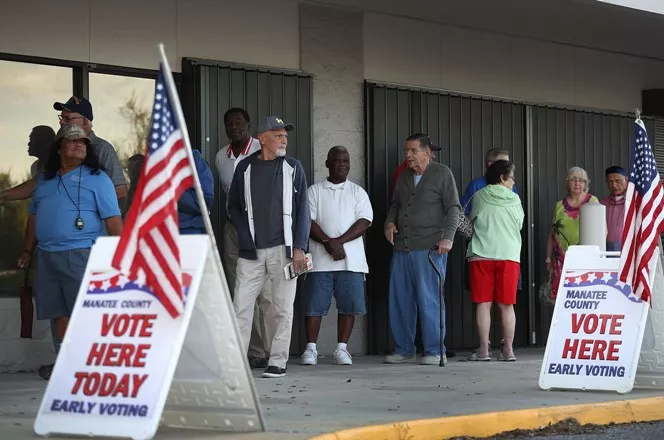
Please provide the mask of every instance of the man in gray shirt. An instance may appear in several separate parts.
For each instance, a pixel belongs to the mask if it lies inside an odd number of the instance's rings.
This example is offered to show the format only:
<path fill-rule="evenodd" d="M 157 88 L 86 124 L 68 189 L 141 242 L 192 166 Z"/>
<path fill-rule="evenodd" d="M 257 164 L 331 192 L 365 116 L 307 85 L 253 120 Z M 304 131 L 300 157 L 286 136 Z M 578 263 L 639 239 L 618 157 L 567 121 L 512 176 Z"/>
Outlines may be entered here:
<path fill-rule="evenodd" d="M 97 136 L 92 129 L 93 112 L 91 103 L 86 99 L 72 96 L 66 103 L 55 102 L 53 108 L 60 111 L 59 122 L 61 127 L 68 125 L 76 125 L 82 127 L 90 140 L 92 148 L 105 171 L 109 176 L 114 184 L 120 207 L 124 212 L 125 199 L 127 195 L 127 186 L 121 163 L 113 146 L 107 141 Z M 37 184 L 37 176 L 9 190 L 0 193 L 0 202 L 8 201 L 23 200 L 30 198 Z"/>
<path fill-rule="evenodd" d="M 415 361 L 415 341 L 417 313 L 421 321 L 424 352 L 420 363 L 424 365 L 438 365 L 442 357 L 443 363 L 447 362 L 445 351 L 440 352 L 440 340 L 441 317 L 443 330 L 445 326 L 445 316 L 440 316 L 440 301 L 437 275 L 430 265 L 428 258 L 428 251 L 435 245 L 434 261 L 442 275 L 446 272 L 447 255 L 452 248 L 461 210 L 455 181 L 451 171 L 447 166 L 432 162 L 431 142 L 427 134 L 418 133 L 406 138 L 406 156 L 408 167 L 397 180 L 385 223 L 385 236 L 394 247 L 390 277 L 389 310 L 390 325 L 395 345 L 395 352 L 385 358 L 385 363 L 402 363 Z"/>

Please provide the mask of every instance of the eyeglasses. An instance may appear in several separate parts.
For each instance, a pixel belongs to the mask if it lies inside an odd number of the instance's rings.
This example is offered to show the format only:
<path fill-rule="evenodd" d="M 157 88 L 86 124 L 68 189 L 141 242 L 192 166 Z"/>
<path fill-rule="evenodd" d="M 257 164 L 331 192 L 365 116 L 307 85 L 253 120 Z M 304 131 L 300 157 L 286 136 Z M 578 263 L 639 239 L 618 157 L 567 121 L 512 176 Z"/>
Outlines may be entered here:
<path fill-rule="evenodd" d="M 75 117 L 69 117 L 61 115 L 58 115 L 59 120 L 65 122 L 65 123 L 75 121 L 73 120 L 80 119 L 84 119 L 86 118 L 81 116 Z"/>
<path fill-rule="evenodd" d="M 509 180 L 510 178 L 515 184 L 516 182 L 515 177 L 513 176 L 508 176 Z"/>

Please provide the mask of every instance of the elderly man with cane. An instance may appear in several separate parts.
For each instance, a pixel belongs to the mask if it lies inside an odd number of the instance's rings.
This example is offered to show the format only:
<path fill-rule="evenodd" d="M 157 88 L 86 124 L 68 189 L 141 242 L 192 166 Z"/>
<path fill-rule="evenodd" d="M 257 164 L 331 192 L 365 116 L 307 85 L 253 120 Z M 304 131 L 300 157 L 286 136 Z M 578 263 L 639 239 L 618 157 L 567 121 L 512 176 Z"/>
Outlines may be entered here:
<path fill-rule="evenodd" d="M 454 177 L 448 166 L 431 162 L 431 142 L 427 134 L 417 133 L 406 138 L 406 157 L 409 167 L 398 177 L 385 224 L 385 236 L 394 247 L 391 268 L 389 303 L 390 324 L 395 346 L 394 353 L 385 357 L 385 363 L 395 364 L 415 361 L 415 334 L 418 314 L 422 325 L 423 353 L 420 363 L 424 365 L 444 365 L 447 361 L 443 342 L 445 335 L 445 319 L 443 299 L 439 292 L 439 280 L 436 273 L 445 274 L 448 254 L 452 247 L 461 209 Z M 431 259 L 437 270 L 431 270 L 429 259 L 429 250 L 434 244 L 437 250 L 431 254 Z"/>

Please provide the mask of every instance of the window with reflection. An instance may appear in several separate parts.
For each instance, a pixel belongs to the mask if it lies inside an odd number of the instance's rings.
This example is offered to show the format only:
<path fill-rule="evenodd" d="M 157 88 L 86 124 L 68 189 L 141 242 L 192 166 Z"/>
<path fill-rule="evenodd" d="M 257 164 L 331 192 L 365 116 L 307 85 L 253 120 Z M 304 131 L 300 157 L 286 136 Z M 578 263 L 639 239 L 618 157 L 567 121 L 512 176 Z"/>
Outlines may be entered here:
<path fill-rule="evenodd" d="M 0 147 L 2 154 L 0 165 L 0 191 L 26 181 L 36 169 L 33 165 L 41 151 L 43 156 L 43 143 L 51 138 L 59 127 L 57 113 L 53 108 L 54 102 L 68 99 L 72 94 L 72 69 L 68 68 L 0 60 Z M 2 248 L 0 255 L 0 296 L 17 296 L 23 282 L 24 272 L 17 269 L 16 263 L 23 246 L 24 231 L 27 218 L 28 201 L 0 203 L 0 241 Z M 32 141 L 29 155 L 27 144 Z M 35 148 L 35 140 L 41 148 Z"/>
<path fill-rule="evenodd" d="M 149 132 L 151 117 L 151 107 L 153 102 L 155 81 L 150 79 L 98 73 L 89 73 L 89 99 L 93 106 L 94 114 L 93 128 L 96 134 L 112 143 L 116 150 L 124 166 L 128 158 L 135 154 L 143 154 Z"/>

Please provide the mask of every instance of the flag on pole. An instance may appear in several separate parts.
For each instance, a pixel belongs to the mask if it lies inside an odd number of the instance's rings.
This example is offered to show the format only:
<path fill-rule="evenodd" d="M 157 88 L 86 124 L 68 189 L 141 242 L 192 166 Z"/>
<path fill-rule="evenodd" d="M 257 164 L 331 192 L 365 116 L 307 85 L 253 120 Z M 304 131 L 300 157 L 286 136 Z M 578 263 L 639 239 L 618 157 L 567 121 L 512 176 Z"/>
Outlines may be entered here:
<path fill-rule="evenodd" d="M 170 72 L 161 64 L 156 85 L 151 127 L 144 164 L 133 201 L 125 221 L 125 226 L 112 262 L 113 267 L 125 274 L 132 280 L 144 281 L 146 285 L 174 318 L 183 313 L 184 301 L 179 250 L 177 240 L 179 233 L 177 202 L 183 192 L 194 184 L 194 173 L 185 144 L 182 130 L 171 100 L 171 95 L 177 99 L 177 93 L 168 89 L 173 82 L 166 79 Z"/>
<path fill-rule="evenodd" d="M 645 126 L 639 117 L 634 124 L 634 132 L 631 159 L 631 166 L 626 196 L 626 207 L 625 222 L 622 239 L 622 250 L 620 260 L 620 281 L 632 285 L 632 291 L 646 302 L 651 294 L 650 273 L 656 262 L 657 255 L 655 251 L 658 245 L 660 236 L 664 228 L 664 194 L 655 160 Z"/>

